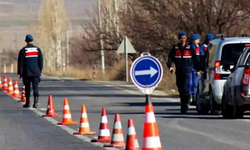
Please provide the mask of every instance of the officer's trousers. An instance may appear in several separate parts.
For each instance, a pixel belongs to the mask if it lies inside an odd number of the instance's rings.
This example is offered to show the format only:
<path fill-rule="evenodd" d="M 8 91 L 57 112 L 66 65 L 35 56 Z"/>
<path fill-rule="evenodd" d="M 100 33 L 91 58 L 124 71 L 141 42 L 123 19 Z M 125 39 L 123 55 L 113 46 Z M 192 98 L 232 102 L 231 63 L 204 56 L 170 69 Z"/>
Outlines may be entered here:
<path fill-rule="evenodd" d="M 176 72 L 176 82 L 178 89 L 179 95 L 180 93 L 181 102 L 185 104 L 188 102 L 188 97 L 190 96 L 191 92 L 191 87 L 192 83 L 191 81 L 192 73 L 190 69 L 190 71 L 186 70 L 188 71 L 184 71 Z"/>
<path fill-rule="evenodd" d="M 33 96 L 35 97 L 39 97 L 39 92 L 38 85 L 40 82 L 40 77 L 38 76 L 34 77 L 25 77 L 23 78 L 23 82 L 25 86 L 25 93 L 26 99 L 29 99 L 30 97 L 31 83 L 32 83 L 33 92 Z"/>
<path fill-rule="evenodd" d="M 191 83 L 192 81 L 191 92 L 192 96 L 194 96 L 195 97 L 197 93 L 198 84 L 199 78 L 197 75 L 197 71 L 194 69 L 192 69 L 192 74 Z"/>

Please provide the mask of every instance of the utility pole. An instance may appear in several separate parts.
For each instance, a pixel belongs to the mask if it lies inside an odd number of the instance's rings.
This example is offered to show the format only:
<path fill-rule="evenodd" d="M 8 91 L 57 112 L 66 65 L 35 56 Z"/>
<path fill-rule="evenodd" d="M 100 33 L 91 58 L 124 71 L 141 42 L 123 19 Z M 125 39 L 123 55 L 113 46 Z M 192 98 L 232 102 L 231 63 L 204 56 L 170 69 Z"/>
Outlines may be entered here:
<path fill-rule="evenodd" d="M 101 6 L 100 1 L 102 0 L 97 0 L 98 10 L 98 18 L 99 26 L 100 36 L 99 34 L 100 38 L 99 36 L 100 40 L 100 44 L 101 56 L 102 70 L 103 75 L 105 75 L 105 63 L 104 50 L 103 45 L 102 32 L 101 34 L 102 30 L 102 26 L 101 13 Z"/>

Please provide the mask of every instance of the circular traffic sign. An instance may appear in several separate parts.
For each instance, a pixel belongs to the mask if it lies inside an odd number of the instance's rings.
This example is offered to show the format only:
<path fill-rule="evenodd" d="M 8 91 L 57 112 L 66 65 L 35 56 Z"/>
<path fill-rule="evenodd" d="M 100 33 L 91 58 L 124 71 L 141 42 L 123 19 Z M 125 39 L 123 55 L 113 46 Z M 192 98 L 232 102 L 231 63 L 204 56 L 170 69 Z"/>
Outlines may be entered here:
<path fill-rule="evenodd" d="M 150 56 L 143 56 L 136 59 L 133 63 L 131 67 L 130 72 L 131 79 L 136 86 L 141 88 L 146 89 L 155 88 L 160 82 L 163 76 L 163 70 L 162 66 L 160 62 L 157 58 L 154 57 L 149 55 Z"/>

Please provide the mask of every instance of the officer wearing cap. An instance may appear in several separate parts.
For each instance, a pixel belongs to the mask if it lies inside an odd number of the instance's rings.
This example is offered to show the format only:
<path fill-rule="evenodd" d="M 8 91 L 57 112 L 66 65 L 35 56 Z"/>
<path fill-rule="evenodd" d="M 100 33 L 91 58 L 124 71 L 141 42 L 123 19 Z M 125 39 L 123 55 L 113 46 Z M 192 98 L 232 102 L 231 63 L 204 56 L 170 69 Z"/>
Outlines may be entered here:
<path fill-rule="evenodd" d="M 190 101 L 191 91 L 191 84 L 192 70 L 194 67 L 197 71 L 197 75 L 199 76 L 199 59 L 195 53 L 195 52 L 191 46 L 191 45 L 187 43 L 187 36 L 186 32 L 180 32 L 178 35 L 179 40 L 180 38 L 180 43 L 174 45 L 168 56 L 167 66 L 172 74 L 174 71 L 172 64 L 173 63 L 175 64 L 176 72 L 175 70 L 176 78 L 176 82 L 180 96 L 181 106 L 180 110 L 182 114 L 183 114 L 187 113 Z"/>
<path fill-rule="evenodd" d="M 197 74 L 197 71 L 194 67 L 192 70 L 192 74 L 191 83 L 192 81 L 191 92 L 192 98 L 191 105 L 195 105 L 196 97 L 197 93 L 197 89 L 198 85 L 199 77 Z M 200 49 L 201 49 L 199 45 L 200 43 L 200 35 L 198 34 L 193 34 L 191 37 L 191 46 L 194 51 L 195 51 L 195 55 L 198 57 L 200 57 Z M 200 60 L 201 62 L 201 59 Z"/>
<path fill-rule="evenodd" d="M 207 33 L 205 36 L 205 38 L 204 42 L 201 46 L 200 52 L 201 58 L 200 56 L 201 64 L 201 69 L 203 73 L 201 75 L 200 81 L 201 85 L 200 83 L 201 86 L 200 89 L 201 87 L 200 91 L 203 91 L 205 87 L 205 81 L 207 77 L 208 60 L 209 55 L 208 54 L 208 50 L 209 46 L 212 46 L 210 45 L 211 41 L 216 37 L 211 33 Z"/>
<path fill-rule="evenodd" d="M 43 68 L 43 55 L 39 47 L 36 46 L 32 44 L 32 43 L 34 39 L 32 35 L 28 34 L 25 38 L 25 42 L 28 44 L 20 50 L 18 57 L 18 69 L 17 71 L 18 77 L 23 79 L 23 82 L 25 86 L 25 91 L 26 101 L 25 105 L 22 106 L 25 108 L 31 107 L 30 106 L 30 98 L 31 82 L 32 84 L 34 100 L 33 107 L 36 108 L 38 107 L 38 103 L 39 93 L 38 85 L 40 82 L 40 78 Z"/>

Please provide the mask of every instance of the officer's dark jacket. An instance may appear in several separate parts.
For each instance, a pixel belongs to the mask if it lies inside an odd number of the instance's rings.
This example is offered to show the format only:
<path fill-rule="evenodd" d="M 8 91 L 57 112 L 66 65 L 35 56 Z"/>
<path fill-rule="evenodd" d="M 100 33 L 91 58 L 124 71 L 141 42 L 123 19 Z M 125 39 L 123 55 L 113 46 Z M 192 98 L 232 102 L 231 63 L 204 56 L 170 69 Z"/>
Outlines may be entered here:
<path fill-rule="evenodd" d="M 191 71 L 192 69 L 193 68 L 198 71 L 200 71 L 200 67 L 199 62 L 200 62 L 199 49 L 194 49 L 190 44 L 186 44 L 183 48 L 180 43 L 175 45 L 174 45 L 172 49 L 169 54 L 167 64 L 168 68 L 172 67 L 172 63 L 175 63 L 176 68 L 176 72 L 182 71 L 187 72 Z"/>
<path fill-rule="evenodd" d="M 28 45 L 22 48 L 19 53 L 18 58 L 18 75 L 20 75 L 24 77 L 41 76 L 41 75 L 43 68 L 43 55 L 40 49 L 32 44 L 28 44 Z"/>

